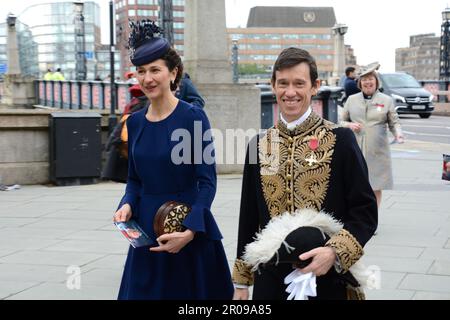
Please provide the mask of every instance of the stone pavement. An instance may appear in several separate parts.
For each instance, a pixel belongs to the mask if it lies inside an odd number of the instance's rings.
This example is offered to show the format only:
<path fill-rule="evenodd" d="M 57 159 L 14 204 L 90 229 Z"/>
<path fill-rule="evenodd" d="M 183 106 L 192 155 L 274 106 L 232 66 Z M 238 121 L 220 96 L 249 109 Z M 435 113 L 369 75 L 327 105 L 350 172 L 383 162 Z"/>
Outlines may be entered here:
<path fill-rule="evenodd" d="M 102 183 L 97 185 L 68 187 L 26 186 L 19 190 L 0 192 L 0 299 L 116 299 L 127 250 L 128 243 L 112 224 L 112 215 L 124 188 L 122 184 Z M 382 207 L 380 211 L 378 233 L 367 245 L 364 261 L 367 266 L 378 266 L 381 270 L 381 289 L 366 292 L 368 299 L 450 299 L 450 208 L 449 204 L 450 182 L 441 181 L 442 153 L 450 153 L 450 145 L 424 143 L 415 141 L 409 141 L 403 145 L 392 145 L 395 190 L 384 192 Z M 223 240 L 230 265 L 233 261 L 235 253 L 241 180 L 239 175 L 219 177 L 217 195 L 212 209 L 224 236 Z M 79 269 L 81 275 L 80 290 L 74 277 Z"/>

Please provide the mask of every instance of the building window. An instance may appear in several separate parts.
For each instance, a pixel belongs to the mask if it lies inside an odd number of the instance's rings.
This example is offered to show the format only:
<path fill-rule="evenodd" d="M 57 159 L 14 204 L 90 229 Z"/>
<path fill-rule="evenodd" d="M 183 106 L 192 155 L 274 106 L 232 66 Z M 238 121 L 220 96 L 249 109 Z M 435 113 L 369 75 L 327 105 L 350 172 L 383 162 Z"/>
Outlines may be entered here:
<path fill-rule="evenodd" d="M 158 0 L 137 0 L 137 4 L 140 5 L 156 5 Z"/>
<path fill-rule="evenodd" d="M 299 39 L 299 35 L 297 34 L 286 34 L 282 36 L 284 37 L 282 38 L 287 39 Z"/>
<path fill-rule="evenodd" d="M 134 10 L 128 10 L 128 15 L 131 16 L 135 16 L 136 15 L 136 11 Z"/>
<path fill-rule="evenodd" d="M 134 5 L 135 4 L 135 0 L 128 0 L 128 4 L 130 5 Z"/>
<path fill-rule="evenodd" d="M 183 17 L 185 16 L 184 11 L 173 11 L 173 17 Z"/>
<path fill-rule="evenodd" d="M 239 40 L 244 38 L 244 35 L 242 34 L 231 34 L 230 36 L 232 40 Z"/>
<path fill-rule="evenodd" d="M 138 16 L 143 16 L 150 17 L 155 16 L 155 14 L 154 10 L 138 10 L 137 13 Z"/>

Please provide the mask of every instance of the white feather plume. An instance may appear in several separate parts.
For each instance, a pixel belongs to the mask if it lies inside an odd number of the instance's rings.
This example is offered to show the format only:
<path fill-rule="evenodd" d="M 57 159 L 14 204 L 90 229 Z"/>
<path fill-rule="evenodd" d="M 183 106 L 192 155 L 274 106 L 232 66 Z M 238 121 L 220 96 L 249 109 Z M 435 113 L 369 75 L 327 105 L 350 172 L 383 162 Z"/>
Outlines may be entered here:
<path fill-rule="evenodd" d="M 324 233 L 330 237 L 339 232 L 343 225 L 330 215 L 324 212 L 320 212 L 310 209 L 302 209 L 292 213 L 287 212 L 279 216 L 272 219 L 261 232 L 257 234 L 254 241 L 246 246 L 243 256 L 243 260 L 248 264 L 253 266 L 252 271 L 257 270 L 259 265 L 267 262 L 271 259 L 282 244 L 287 235 L 301 226 L 310 226 L 319 228 Z"/>
<path fill-rule="evenodd" d="M 255 241 L 246 245 L 242 259 L 248 264 L 252 266 L 252 271 L 256 271 L 260 264 L 266 263 L 272 258 L 284 241 L 287 236 L 293 231 L 302 226 L 309 226 L 318 228 L 324 233 L 331 237 L 339 232 L 343 227 L 342 223 L 323 211 L 319 212 L 312 209 L 297 210 L 293 213 L 286 212 L 280 216 L 272 218 L 265 228 L 255 236 Z M 374 275 L 358 260 L 349 270 L 358 281 L 363 289 L 373 289 Z"/>

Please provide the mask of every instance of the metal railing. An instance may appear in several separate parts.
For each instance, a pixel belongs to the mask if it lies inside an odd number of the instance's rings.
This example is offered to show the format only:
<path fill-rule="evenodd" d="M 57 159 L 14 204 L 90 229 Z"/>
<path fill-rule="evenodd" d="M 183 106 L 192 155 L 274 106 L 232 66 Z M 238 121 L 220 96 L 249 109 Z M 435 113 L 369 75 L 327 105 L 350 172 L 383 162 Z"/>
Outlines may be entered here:
<path fill-rule="evenodd" d="M 92 109 L 109 110 L 111 102 L 110 87 L 110 82 L 94 81 L 59 81 L 35 80 L 36 104 L 51 107 L 70 110 L 83 110 Z M 128 88 L 133 84 L 121 82 L 116 82 L 114 88 L 117 97 L 115 109 L 119 112 L 122 112 L 124 107 L 131 98 Z"/>

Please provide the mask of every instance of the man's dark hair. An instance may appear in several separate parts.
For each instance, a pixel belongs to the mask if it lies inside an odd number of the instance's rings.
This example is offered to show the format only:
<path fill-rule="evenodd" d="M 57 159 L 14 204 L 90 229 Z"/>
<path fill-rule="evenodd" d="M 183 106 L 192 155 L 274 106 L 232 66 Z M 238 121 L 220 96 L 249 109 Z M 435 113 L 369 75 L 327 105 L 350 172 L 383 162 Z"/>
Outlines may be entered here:
<path fill-rule="evenodd" d="M 171 73 L 175 68 L 178 68 L 176 77 L 175 81 L 171 84 L 171 90 L 173 91 L 177 89 L 182 77 L 183 73 L 183 64 L 180 55 L 172 48 L 171 47 L 168 51 L 161 59 L 165 61 L 165 63 Z"/>
<path fill-rule="evenodd" d="M 308 63 L 310 70 L 310 79 L 313 86 L 318 78 L 318 74 L 317 67 L 315 59 L 311 56 L 309 52 L 300 48 L 290 47 L 282 51 L 278 57 L 273 68 L 272 78 L 271 81 L 274 86 L 276 79 L 276 72 L 286 69 L 294 67 L 301 63 Z"/>
<path fill-rule="evenodd" d="M 345 69 L 345 73 L 347 77 L 351 74 L 350 73 L 355 71 L 356 69 L 353 67 L 348 67 Z"/>

